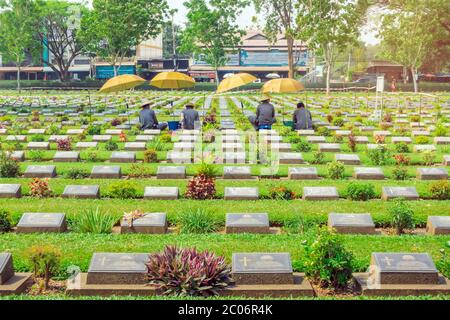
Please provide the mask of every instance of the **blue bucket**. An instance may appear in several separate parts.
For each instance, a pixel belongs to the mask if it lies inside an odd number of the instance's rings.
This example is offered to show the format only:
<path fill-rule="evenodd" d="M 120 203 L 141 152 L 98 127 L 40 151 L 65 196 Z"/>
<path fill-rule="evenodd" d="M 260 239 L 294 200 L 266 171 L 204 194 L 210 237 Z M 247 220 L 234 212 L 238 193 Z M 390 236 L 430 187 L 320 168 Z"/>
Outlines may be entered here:
<path fill-rule="evenodd" d="M 180 126 L 180 122 L 178 121 L 168 121 L 168 127 L 170 131 L 174 131 L 178 130 Z"/>

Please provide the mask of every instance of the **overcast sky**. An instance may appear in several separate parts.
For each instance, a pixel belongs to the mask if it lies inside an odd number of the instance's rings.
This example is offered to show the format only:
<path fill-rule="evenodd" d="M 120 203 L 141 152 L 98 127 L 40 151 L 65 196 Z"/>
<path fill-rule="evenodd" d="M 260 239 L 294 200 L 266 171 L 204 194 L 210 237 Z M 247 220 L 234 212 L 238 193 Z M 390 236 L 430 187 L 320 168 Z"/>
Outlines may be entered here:
<path fill-rule="evenodd" d="M 184 24 L 186 21 L 186 15 L 187 11 L 183 4 L 185 0 L 167 0 L 170 7 L 178 9 L 176 16 L 176 23 L 180 24 Z M 252 26 L 252 17 L 256 16 L 256 12 L 252 4 L 244 10 L 241 16 L 238 20 L 239 25 L 243 28 L 247 28 Z M 362 40 L 368 44 L 375 44 L 379 42 L 376 38 L 374 32 L 370 30 L 370 26 L 363 29 Z M 76 2 L 84 2 L 91 3 L 91 0 L 84 1 L 82 0 L 70 0 Z"/>

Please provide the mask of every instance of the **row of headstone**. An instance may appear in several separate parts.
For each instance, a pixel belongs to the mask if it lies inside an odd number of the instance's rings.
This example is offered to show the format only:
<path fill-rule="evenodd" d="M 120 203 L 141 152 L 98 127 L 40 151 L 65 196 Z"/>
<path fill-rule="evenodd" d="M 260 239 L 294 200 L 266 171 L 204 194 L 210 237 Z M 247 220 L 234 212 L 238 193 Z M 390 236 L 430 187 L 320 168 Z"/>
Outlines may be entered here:
<path fill-rule="evenodd" d="M 429 254 L 425 253 L 372 253 L 370 265 L 367 272 L 353 274 L 356 281 L 363 295 L 403 295 L 446 294 L 450 293 L 450 282 L 440 274 Z M 294 273 L 290 254 L 279 252 L 232 253 L 231 273 L 233 281 L 227 288 L 218 293 L 224 295 L 261 296 L 286 296 L 315 295 L 312 286 L 302 273 Z M 119 288 L 126 294 L 157 294 L 156 290 L 152 290 L 146 277 L 149 254 L 145 253 L 94 253 L 91 260 L 87 273 L 78 275 L 76 281 L 68 280 L 68 294 L 93 294 L 110 295 L 116 293 Z"/>

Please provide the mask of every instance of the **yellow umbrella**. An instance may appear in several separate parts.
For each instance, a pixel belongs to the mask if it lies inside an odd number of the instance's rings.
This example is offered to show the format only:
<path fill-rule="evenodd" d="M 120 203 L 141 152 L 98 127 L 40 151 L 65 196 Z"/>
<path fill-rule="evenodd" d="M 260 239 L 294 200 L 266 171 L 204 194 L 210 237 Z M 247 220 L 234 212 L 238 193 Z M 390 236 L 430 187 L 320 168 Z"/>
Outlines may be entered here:
<path fill-rule="evenodd" d="M 222 93 L 241 86 L 251 83 L 257 80 L 257 78 L 247 73 L 240 73 L 229 77 L 225 79 L 220 83 L 216 92 L 218 93 Z"/>
<path fill-rule="evenodd" d="M 262 91 L 264 93 L 293 93 L 304 90 L 304 88 L 303 84 L 296 80 L 288 78 L 285 78 L 281 79 L 276 79 L 269 81 L 263 86 Z"/>
<path fill-rule="evenodd" d="M 192 78 L 182 73 L 176 72 L 162 72 L 155 76 L 150 82 L 152 86 L 163 89 L 175 89 L 190 88 L 195 86 L 195 80 Z"/>
<path fill-rule="evenodd" d="M 100 90 L 100 92 L 107 93 L 117 92 L 126 90 L 134 88 L 144 83 L 145 83 L 146 80 L 136 75 L 121 75 L 116 77 L 115 77 L 107 81 Z"/>

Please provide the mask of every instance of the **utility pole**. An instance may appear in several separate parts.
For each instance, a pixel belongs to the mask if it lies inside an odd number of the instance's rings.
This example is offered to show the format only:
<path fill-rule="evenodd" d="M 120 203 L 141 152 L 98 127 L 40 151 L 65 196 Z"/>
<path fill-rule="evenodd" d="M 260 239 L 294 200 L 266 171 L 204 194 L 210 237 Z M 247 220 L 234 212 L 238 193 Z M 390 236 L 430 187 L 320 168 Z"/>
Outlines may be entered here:
<path fill-rule="evenodd" d="M 178 10 L 174 9 L 171 12 L 172 18 L 171 22 L 172 26 L 172 47 L 173 61 L 174 71 L 177 71 L 177 65 L 176 46 L 176 34 L 174 20 L 174 16 L 177 11 Z"/>

